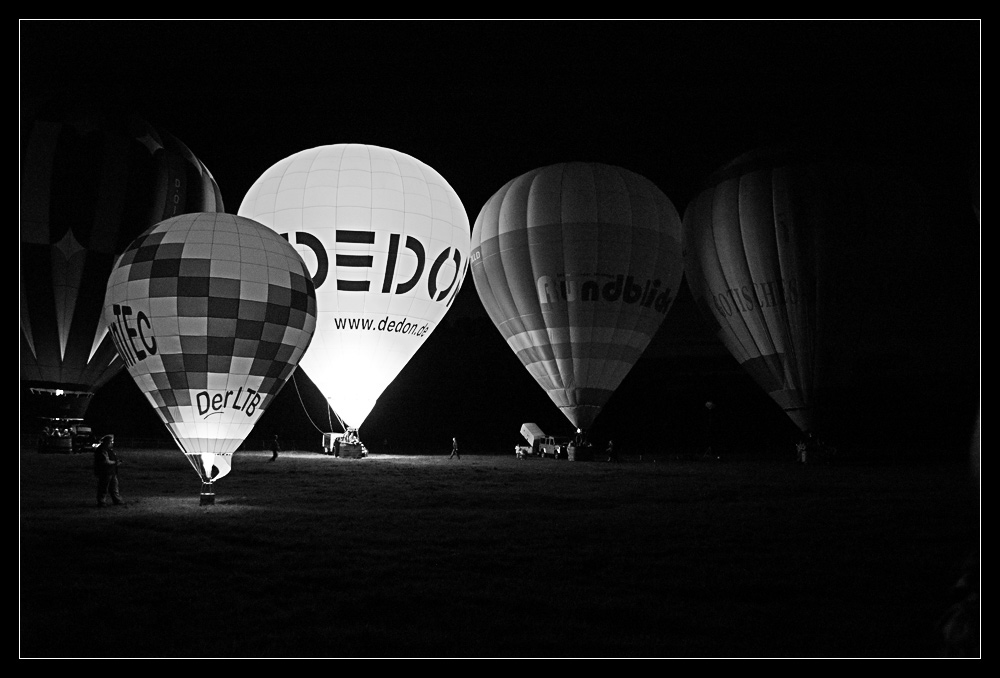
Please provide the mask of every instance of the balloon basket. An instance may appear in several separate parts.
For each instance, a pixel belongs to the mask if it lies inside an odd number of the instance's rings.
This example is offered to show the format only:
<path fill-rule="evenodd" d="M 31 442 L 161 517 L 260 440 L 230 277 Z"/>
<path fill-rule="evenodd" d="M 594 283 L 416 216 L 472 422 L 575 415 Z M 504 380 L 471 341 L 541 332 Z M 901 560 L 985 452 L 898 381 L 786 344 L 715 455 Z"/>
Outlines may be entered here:
<path fill-rule="evenodd" d="M 200 498 L 200 505 L 211 505 L 215 503 L 214 485 L 211 483 L 203 483 L 202 486 Z"/>

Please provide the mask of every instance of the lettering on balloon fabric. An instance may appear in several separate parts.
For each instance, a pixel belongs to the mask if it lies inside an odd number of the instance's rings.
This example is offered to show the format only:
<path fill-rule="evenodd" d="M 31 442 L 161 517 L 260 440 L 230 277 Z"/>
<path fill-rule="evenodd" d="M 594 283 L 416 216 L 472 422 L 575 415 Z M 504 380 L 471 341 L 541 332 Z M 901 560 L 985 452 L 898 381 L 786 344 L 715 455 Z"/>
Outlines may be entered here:
<path fill-rule="evenodd" d="M 218 392 L 212 395 L 207 391 L 202 391 L 196 394 L 197 413 L 204 418 L 221 413 L 228 408 L 234 410 L 243 412 L 247 417 L 252 417 L 263 398 L 263 394 L 253 389 L 240 387 L 239 391 Z"/>
<path fill-rule="evenodd" d="M 540 304 L 547 304 L 570 302 L 586 303 L 591 302 L 604 302 L 630 304 L 652 309 L 664 315 L 670 307 L 673 299 L 673 292 L 671 288 L 660 289 L 661 281 L 657 279 L 636 280 L 633 276 L 620 274 L 576 275 L 559 274 L 554 276 L 544 275 L 537 278 L 536 285 Z"/>
<path fill-rule="evenodd" d="M 405 318 L 401 320 L 391 320 L 387 316 L 376 323 L 373 318 L 334 318 L 334 327 L 338 330 L 353 330 L 386 332 L 424 337 L 430 330 L 429 323 L 418 324 Z"/>
<path fill-rule="evenodd" d="M 800 300 L 800 287 L 796 279 L 781 279 L 758 283 L 752 283 L 718 292 L 711 292 L 712 305 L 719 317 L 730 317 L 735 313 L 747 313 L 766 308 L 798 304 Z"/>
<path fill-rule="evenodd" d="M 374 278 L 381 281 L 378 291 L 384 294 L 406 295 L 414 290 L 426 275 L 425 288 L 429 299 L 450 305 L 458 291 L 463 268 L 461 251 L 456 247 L 446 247 L 431 258 L 422 242 L 414 236 L 391 233 L 389 237 L 387 256 L 384 271 L 375 271 L 375 257 L 362 251 L 335 252 L 335 265 L 339 271 L 346 272 L 355 269 L 373 269 Z M 320 241 L 314 236 L 306 232 L 281 233 L 284 239 L 289 240 L 293 235 L 295 243 L 310 248 L 317 260 L 317 270 L 313 277 L 314 286 L 318 290 L 326 281 L 329 269 L 329 254 Z M 346 245 L 375 245 L 377 233 L 371 231 L 336 229 L 336 243 Z M 372 277 L 366 277 L 360 280 L 336 277 L 337 292 L 356 292 L 367 293 L 372 291 Z M 416 268 L 407 280 L 396 280 L 396 264 L 402 247 L 409 250 L 416 260 Z M 452 278 L 439 288 L 438 275 L 449 260 L 454 262 L 455 268 Z"/>
<path fill-rule="evenodd" d="M 113 341 L 126 366 L 130 367 L 143 360 L 148 356 L 157 354 L 157 346 L 155 338 L 152 334 L 152 327 L 149 319 L 144 312 L 140 311 L 133 316 L 133 309 L 128 305 L 113 304 L 112 310 L 114 317 L 114 321 L 109 327 Z"/>

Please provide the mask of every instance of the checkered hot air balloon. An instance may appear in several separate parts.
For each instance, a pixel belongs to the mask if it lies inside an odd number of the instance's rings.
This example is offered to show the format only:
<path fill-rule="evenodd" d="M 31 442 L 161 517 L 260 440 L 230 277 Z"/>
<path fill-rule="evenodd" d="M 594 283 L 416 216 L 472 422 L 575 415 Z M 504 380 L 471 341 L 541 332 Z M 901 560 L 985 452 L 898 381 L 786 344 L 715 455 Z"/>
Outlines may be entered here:
<path fill-rule="evenodd" d="M 230 472 L 232 456 L 293 372 L 311 340 L 316 326 L 316 296 L 312 279 L 294 248 L 274 231 L 250 219 L 223 213 L 194 213 L 162 221 L 141 234 L 119 258 L 108 283 L 103 315 L 119 354 L 135 380 L 203 481 L 202 499 L 214 495 L 212 484 Z"/>

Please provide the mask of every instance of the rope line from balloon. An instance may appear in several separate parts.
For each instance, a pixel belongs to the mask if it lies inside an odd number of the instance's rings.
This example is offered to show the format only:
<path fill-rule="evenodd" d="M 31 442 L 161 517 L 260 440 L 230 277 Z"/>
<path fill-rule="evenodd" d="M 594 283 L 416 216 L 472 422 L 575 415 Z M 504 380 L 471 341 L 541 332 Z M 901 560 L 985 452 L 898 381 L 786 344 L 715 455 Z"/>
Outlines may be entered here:
<path fill-rule="evenodd" d="M 293 372 L 292 377 L 292 381 L 295 387 L 298 398 L 304 412 L 316 431 L 320 433 L 326 433 L 315 422 L 309 413 L 308 409 L 305 405 L 297 382 L 296 373 Z M 343 431 L 347 430 L 343 421 L 337 413 L 329 406 L 329 402 L 327 400 L 327 412 L 329 428 L 332 432 L 332 419 L 330 419 L 330 412 L 336 415 Z"/>

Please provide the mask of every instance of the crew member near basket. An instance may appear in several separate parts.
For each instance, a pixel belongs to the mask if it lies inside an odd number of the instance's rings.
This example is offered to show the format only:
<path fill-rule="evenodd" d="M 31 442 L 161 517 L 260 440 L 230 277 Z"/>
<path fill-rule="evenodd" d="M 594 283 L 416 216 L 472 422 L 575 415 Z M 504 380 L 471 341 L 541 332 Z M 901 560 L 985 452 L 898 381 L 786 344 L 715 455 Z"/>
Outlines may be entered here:
<path fill-rule="evenodd" d="M 114 449 L 114 434 L 107 434 L 102 437 L 100 444 L 94 450 L 94 472 L 97 478 L 97 507 L 106 507 L 109 495 L 114 505 L 125 506 L 126 502 L 121 498 L 118 474 L 119 461 Z"/>

